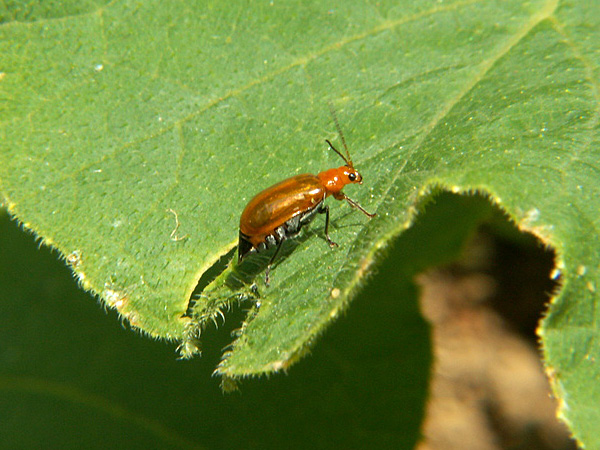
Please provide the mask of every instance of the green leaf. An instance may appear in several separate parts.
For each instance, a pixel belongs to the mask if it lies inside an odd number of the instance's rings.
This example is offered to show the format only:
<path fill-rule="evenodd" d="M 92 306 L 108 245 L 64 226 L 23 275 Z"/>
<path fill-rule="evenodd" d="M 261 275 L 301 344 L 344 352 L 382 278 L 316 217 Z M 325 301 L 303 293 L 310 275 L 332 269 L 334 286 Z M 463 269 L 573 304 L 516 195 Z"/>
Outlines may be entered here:
<path fill-rule="evenodd" d="M 540 329 L 548 371 L 563 405 L 560 413 L 583 443 L 597 447 L 600 393 L 591 383 L 600 376 L 597 314 L 600 249 L 598 231 L 598 85 L 599 25 L 594 2 L 539 1 L 459 2 L 292 2 L 249 5 L 243 3 L 111 2 L 87 10 L 72 6 L 31 7 L 27 13 L 5 5 L 0 30 L 0 192 L 7 210 L 66 256 L 84 287 L 94 292 L 136 327 L 156 337 L 183 341 L 183 354 L 193 354 L 197 337 L 206 322 L 237 299 L 259 300 L 218 370 L 230 378 L 288 368 L 343 309 L 370 272 L 382 249 L 414 222 L 417 208 L 439 189 L 461 193 L 481 190 L 522 228 L 557 249 L 557 271 L 563 284 Z M 188 303 L 199 279 L 233 258 L 240 212 L 254 193 L 290 175 L 323 170 L 340 163 L 324 144 L 324 137 L 339 142 L 326 105 L 332 101 L 364 184 L 345 191 L 378 216 L 371 220 L 331 200 L 332 238 L 341 245 L 331 252 L 323 239 L 322 220 L 318 219 L 275 265 L 270 289 L 261 282 L 265 259 L 255 258 L 253 267 L 232 265 L 215 278 L 204 276 L 199 297 Z"/>

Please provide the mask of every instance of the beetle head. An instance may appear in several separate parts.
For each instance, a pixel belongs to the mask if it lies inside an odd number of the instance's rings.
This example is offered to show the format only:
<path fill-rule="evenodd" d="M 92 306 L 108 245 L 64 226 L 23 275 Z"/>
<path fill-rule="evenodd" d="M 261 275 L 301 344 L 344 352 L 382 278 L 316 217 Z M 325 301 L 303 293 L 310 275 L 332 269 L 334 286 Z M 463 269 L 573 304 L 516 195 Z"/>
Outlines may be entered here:
<path fill-rule="evenodd" d="M 362 177 L 360 173 L 350 165 L 347 165 L 342 168 L 344 177 L 348 180 L 345 184 L 349 184 L 351 183 L 358 184 L 362 184 Z"/>

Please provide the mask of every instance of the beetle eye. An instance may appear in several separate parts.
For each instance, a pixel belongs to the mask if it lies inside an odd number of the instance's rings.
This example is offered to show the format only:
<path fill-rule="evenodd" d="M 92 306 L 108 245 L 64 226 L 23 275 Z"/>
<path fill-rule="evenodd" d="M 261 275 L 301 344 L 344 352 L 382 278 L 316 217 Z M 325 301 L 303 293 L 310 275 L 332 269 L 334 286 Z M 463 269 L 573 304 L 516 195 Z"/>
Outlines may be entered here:
<path fill-rule="evenodd" d="M 357 178 L 355 173 L 350 173 L 349 172 L 348 177 L 351 182 L 354 182 L 356 179 Z"/>

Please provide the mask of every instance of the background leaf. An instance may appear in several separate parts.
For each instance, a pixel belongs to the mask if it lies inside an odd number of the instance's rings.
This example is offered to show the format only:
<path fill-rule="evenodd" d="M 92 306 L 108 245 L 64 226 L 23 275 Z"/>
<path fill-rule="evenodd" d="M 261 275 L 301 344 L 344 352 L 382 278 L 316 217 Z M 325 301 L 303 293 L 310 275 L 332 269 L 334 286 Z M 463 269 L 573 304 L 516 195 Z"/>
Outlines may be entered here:
<path fill-rule="evenodd" d="M 374 309 L 371 294 L 357 296 L 352 309 L 328 331 L 310 357 L 286 375 L 277 375 L 265 380 L 246 380 L 240 393 L 222 395 L 218 379 L 210 377 L 223 348 L 231 339 L 229 333 L 244 315 L 239 309 L 229 314 L 227 323 L 217 332 L 209 328 L 202 358 L 184 361 L 174 359 L 173 348 L 124 330 L 112 312 L 105 314 L 87 294 L 77 288 L 67 268 L 46 248 L 38 249 L 31 236 L 21 232 L 4 215 L 0 217 L 0 421 L 2 428 L 0 448 L 206 448 L 304 448 L 308 446 L 358 448 L 367 446 L 412 448 L 417 441 L 424 407 L 430 359 L 428 331 L 417 309 L 415 286 L 391 264 L 375 278 L 380 296 Z M 397 250 L 389 255 L 398 260 Z"/>
<path fill-rule="evenodd" d="M 541 328 L 547 367 L 563 405 L 561 412 L 580 440 L 593 447 L 600 394 L 589 385 L 598 375 L 597 310 L 598 259 L 598 96 L 598 20 L 594 3 L 549 1 L 340 3 L 303 2 L 254 6 L 238 3 L 114 2 L 88 8 L 68 5 L 4 7 L 0 32 L 1 165 L 0 189 L 5 207 L 44 240 L 66 254 L 83 286 L 94 291 L 136 327 L 154 336 L 185 341 L 191 349 L 202 322 L 235 299 L 255 296 L 252 290 L 227 284 L 238 268 L 232 266 L 206 288 L 188 311 L 188 302 L 199 278 L 235 245 L 239 213 L 252 194 L 287 175 L 318 171 L 337 163 L 322 142 L 336 137 L 325 103 L 332 100 L 365 184 L 347 192 L 379 216 L 369 221 L 337 203 L 333 208 L 333 236 L 341 248 L 329 252 L 316 225 L 277 266 L 270 290 L 259 285 L 261 309 L 251 317 L 218 371 L 230 377 L 275 371 L 293 362 L 345 306 L 383 248 L 413 222 L 415 210 L 437 189 L 486 192 L 518 225 L 557 249 L 557 267 L 563 284 Z M 169 209 L 177 212 L 183 241 L 170 240 L 175 220 Z"/>

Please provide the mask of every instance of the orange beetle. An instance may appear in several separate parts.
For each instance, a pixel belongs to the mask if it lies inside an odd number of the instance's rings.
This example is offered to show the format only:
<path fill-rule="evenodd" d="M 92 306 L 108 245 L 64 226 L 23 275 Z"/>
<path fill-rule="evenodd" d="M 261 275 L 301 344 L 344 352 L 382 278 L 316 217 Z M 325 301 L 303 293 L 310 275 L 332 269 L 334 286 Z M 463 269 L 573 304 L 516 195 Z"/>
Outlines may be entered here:
<path fill-rule="evenodd" d="M 345 200 L 353 207 L 358 209 L 370 218 L 375 216 L 364 209 L 356 202 L 344 194 L 341 190 L 348 184 L 362 184 L 362 176 L 354 169 L 342 132 L 334 115 L 335 123 L 346 151 L 347 157 L 340 152 L 326 139 L 327 145 L 344 160 L 345 165 L 316 174 L 302 174 L 289 178 L 266 189 L 255 196 L 246 206 L 240 218 L 238 257 L 238 264 L 250 253 L 261 252 L 269 248 L 277 247 L 268 264 L 265 275 L 265 283 L 269 286 L 269 274 L 271 266 L 285 240 L 296 236 L 303 226 L 311 222 L 318 213 L 325 214 L 325 236 L 331 248 L 338 245 L 329 238 L 329 206 L 324 204 L 324 200 L 331 195 L 338 200 Z"/>

